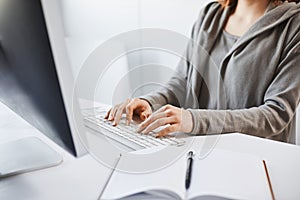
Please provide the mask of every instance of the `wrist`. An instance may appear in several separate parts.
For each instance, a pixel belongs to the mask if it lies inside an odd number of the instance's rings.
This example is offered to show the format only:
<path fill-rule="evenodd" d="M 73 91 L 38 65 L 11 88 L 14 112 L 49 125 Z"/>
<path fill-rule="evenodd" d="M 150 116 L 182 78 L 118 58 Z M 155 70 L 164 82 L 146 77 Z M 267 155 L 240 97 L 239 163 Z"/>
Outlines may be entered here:
<path fill-rule="evenodd" d="M 183 109 L 182 112 L 182 116 L 183 128 L 183 132 L 187 133 L 191 133 L 193 129 L 194 124 L 192 115 L 190 111 L 186 110 Z"/>

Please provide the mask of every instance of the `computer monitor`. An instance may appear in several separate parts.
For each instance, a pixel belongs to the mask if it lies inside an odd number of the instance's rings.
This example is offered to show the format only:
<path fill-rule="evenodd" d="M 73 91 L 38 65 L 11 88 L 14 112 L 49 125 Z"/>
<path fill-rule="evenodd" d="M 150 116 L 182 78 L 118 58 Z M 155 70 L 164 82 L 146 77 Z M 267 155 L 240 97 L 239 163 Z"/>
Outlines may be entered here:
<path fill-rule="evenodd" d="M 59 145 L 75 156 L 83 155 L 86 151 L 83 147 L 76 132 L 79 127 L 75 127 L 74 112 L 71 95 L 73 83 L 70 65 L 67 59 L 67 55 L 66 50 L 62 41 L 63 37 L 62 31 L 63 27 L 57 5 L 57 1 L 23 0 L 0 0 L 0 101 L 9 107 L 27 121 Z M 52 32 L 52 38 L 48 35 L 49 31 Z M 48 14 L 48 23 L 46 19 L 45 13 Z M 53 52 L 56 51 L 56 59 Z M 50 13 L 53 18 L 49 17 Z"/>

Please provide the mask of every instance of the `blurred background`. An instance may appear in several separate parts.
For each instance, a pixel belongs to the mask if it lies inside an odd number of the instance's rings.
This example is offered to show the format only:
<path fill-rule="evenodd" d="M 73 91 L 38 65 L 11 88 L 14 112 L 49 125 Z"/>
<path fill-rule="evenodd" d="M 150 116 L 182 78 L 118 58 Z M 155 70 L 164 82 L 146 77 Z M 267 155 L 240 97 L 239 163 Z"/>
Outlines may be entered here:
<path fill-rule="evenodd" d="M 101 44 L 105 41 L 119 34 L 130 31 L 142 28 L 157 28 L 170 30 L 189 37 L 193 24 L 196 20 L 200 11 L 209 1 L 205 0 L 104 0 L 61 0 L 61 10 L 63 18 L 65 39 L 67 48 L 73 71 L 75 77 L 77 76 L 81 67 L 90 54 Z M 106 87 L 101 87 L 101 91 L 97 91 L 96 100 L 101 102 L 110 104 L 122 101 L 130 95 L 139 96 L 155 88 L 149 87 L 135 88 L 139 85 L 142 85 L 146 77 L 155 77 L 156 82 L 165 83 L 172 74 L 171 71 L 176 68 L 179 57 L 165 52 L 151 51 L 140 51 L 123 56 L 114 63 L 102 84 L 110 86 Z M 153 70 L 140 70 L 131 78 L 122 82 L 123 92 L 113 95 L 115 87 L 122 78 L 126 72 L 138 66 L 151 63 L 156 63 L 167 67 L 157 67 Z M 113 48 L 126 50 L 130 48 L 128 44 L 116 43 Z M 107 85 L 105 81 L 111 81 Z M 114 100 L 112 103 L 112 96 L 114 96 Z M 182 48 L 182 52 L 186 49 Z M 134 94 L 131 93 L 134 89 Z"/>

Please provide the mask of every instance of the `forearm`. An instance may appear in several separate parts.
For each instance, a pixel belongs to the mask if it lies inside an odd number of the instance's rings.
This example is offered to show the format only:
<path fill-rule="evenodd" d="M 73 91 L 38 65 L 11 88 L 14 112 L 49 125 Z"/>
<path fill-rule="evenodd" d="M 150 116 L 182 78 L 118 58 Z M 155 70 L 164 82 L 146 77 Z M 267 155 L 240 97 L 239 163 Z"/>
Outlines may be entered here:
<path fill-rule="evenodd" d="M 195 135 L 202 134 L 216 134 L 236 132 L 267 138 L 273 137 L 281 133 L 288 125 L 290 121 L 294 115 L 294 111 L 292 110 L 279 111 L 280 108 L 272 105 L 265 105 L 264 105 L 247 109 L 231 110 L 211 110 L 189 109 L 192 114 L 193 120 L 194 125 L 191 134 Z"/>
<path fill-rule="evenodd" d="M 299 77 L 300 71 L 299 65 L 300 51 L 300 35 L 297 33 L 297 38 L 291 47 L 286 49 L 282 59 L 274 72 L 274 78 L 266 90 L 264 96 L 262 104 L 255 107 L 227 110 L 207 110 L 191 109 L 190 112 L 192 113 L 194 124 L 192 134 L 205 134 L 237 132 L 267 138 L 275 138 L 277 137 L 288 138 L 289 136 L 287 131 L 290 127 L 290 123 L 294 118 L 295 112 L 300 101 L 300 81 Z"/>

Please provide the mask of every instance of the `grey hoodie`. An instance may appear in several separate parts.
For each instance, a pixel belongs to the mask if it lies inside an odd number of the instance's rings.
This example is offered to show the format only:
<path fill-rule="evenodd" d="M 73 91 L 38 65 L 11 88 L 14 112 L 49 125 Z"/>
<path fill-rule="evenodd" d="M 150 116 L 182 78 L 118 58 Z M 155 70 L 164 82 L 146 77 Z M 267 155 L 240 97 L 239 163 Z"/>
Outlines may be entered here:
<path fill-rule="evenodd" d="M 276 7 L 269 6 L 267 11 L 235 44 L 222 61 L 220 65 L 216 66 L 210 56 L 210 52 L 216 40 L 223 30 L 226 20 L 232 11 L 233 7 L 222 8 L 218 2 L 212 2 L 201 11 L 199 18 L 194 25 L 191 36 L 192 40 L 189 44 L 185 56 L 178 65 L 177 72 L 169 81 L 166 86 L 157 91 L 143 97 L 152 105 L 160 105 L 170 104 L 188 109 L 192 114 L 194 125 L 191 135 L 237 132 L 282 141 L 290 141 L 291 133 L 296 109 L 300 99 L 300 4 L 286 3 Z"/>

